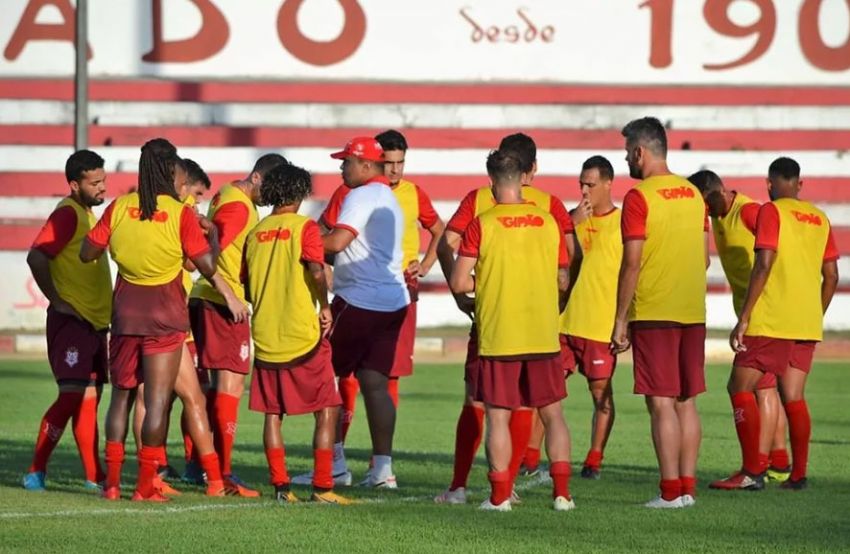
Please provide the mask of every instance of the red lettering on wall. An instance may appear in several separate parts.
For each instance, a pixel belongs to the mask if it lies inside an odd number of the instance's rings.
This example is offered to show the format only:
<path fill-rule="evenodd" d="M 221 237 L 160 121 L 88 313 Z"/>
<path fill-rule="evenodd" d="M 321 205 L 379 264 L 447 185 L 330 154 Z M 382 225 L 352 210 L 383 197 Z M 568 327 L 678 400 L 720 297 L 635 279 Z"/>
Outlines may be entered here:
<path fill-rule="evenodd" d="M 474 44 L 485 40 L 491 43 L 501 42 L 514 43 L 523 42 L 530 43 L 539 38 L 543 43 L 549 43 L 554 40 L 555 28 L 551 25 L 547 25 L 540 28 L 534 23 L 526 12 L 527 8 L 520 8 L 516 10 L 516 14 L 521 21 L 522 25 L 509 25 L 502 27 L 495 25 L 483 26 L 476 21 L 466 7 L 459 10 L 461 17 L 469 23 L 472 28 L 470 39 Z"/>
<path fill-rule="evenodd" d="M 200 61 L 212 57 L 223 49 L 229 39 L 229 26 L 222 12 L 209 0 L 189 0 L 199 9 L 201 16 L 201 27 L 196 35 L 187 39 L 167 41 L 163 37 L 163 27 L 162 0 L 152 0 L 152 16 L 153 46 L 152 50 L 142 56 L 142 61 L 153 62 L 171 62 L 184 63 Z"/>
<path fill-rule="evenodd" d="M 338 0 L 344 12 L 344 20 L 343 27 L 340 33 L 335 39 L 328 41 L 319 41 L 313 40 L 304 35 L 298 26 L 297 17 L 298 11 L 306 0 L 286 0 L 281 7 L 278 14 L 277 25 L 278 34 L 283 47 L 291 54 L 303 62 L 319 66 L 326 66 L 341 62 L 351 56 L 359 47 L 363 40 L 366 30 L 366 17 L 362 8 L 357 0 Z"/>
<path fill-rule="evenodd" d="M 819 18 L 822 0 L 806 0 L 801 8 L 798 23 L 798 30 L 801 50 L 808 61 L 820 69 L 830 71 L 842 71 L 850 68 L 850 35 L 841 46 L 831 47 L 825 44 L 822 38 L 819 27 Z M 848 10 L 850 10 L 850 0 L 845 0 Z"/>
<path fill-rule="evenodd" d="M 28 42 L 33 40 L 46 41 L 67 41 L 74 45 L 75 25 L 75 11 L 68 0 L 30 0 L 25 9 L 17 26 L 4 51 L 4 57 L 8 60 L 13 61 L 19 56 Z M 59 10 L 64 21 L 60 24 L 41 24 L 36 22 L 37 17 L 42 8 L 48 5 L 53 6 Z M 93 54 L 89 44 L 87 55 L 90 60 Z"/>
<path fill-rule="evenodd" d="M 29 300 L 26 302 L 17 303 L 12 306 L 16 309 L 36 309 L 34 308 L 45 309 L 50 304 L 38 288 L 33 278 L 28 276 L 25 287 Z"/>

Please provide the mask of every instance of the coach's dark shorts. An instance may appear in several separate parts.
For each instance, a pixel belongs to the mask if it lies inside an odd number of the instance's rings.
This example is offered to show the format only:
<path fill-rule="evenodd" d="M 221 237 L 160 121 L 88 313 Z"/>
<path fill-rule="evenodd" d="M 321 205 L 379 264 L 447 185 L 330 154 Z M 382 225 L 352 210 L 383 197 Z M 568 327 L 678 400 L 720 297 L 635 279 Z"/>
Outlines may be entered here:
<path fill-rule="evenodd" d="M 361 369 L 368 369 L 390 376 L 392 371 L 402 327 L 407 311 L 407 307 L 391 312 L 384 312 L 362 309 L 349 304 L 339 296 L 335 296 L 332 302 L 333 328 L 330 338 L 333 366 L 337 376 L 345 377 L 355 373 Z"/>

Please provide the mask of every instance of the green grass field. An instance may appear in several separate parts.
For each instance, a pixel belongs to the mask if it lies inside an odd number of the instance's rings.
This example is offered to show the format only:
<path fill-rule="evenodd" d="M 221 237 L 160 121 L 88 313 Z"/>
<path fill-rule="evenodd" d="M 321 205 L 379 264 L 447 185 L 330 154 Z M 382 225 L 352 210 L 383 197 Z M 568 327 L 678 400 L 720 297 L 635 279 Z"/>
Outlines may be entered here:
<path fill-rule="evenodd" d="M 709 393 L 698 400 L 704 426 L 698 505 L 686 510 L 650 511 L 639 505 L 656 494 L 657 472 L 642 398 L 631 395 L 631 368 L 624 366 L 616 377 L 617 420 L 606 456 L 602 480 L 590 482 L 575 478 L 571 487 L 579 509 L 568 513 L 552 512 L 549 485 L 521 481 L 523 503 L 507 514 L 479 512 L 475 507 L 488 493 L 483 448 L 471 477 L 473 500 L 468 506 L 436 506 L 430 499 L 447 485 L 451 477 L 454 430 L 461 400 L 462 372 L 458 365 L 419 365 L 413 378 L 403 381 L 394 466 L 400 483 L 399 491 L 365 491 L 354 488 L 342 491 L 366 502 L 350 507 L 303 504 L 280 507 L 271 502 L 261 438 L 261 416 L 248 411 L 244 400 L 234 461 L 235 469 L 246 481 L 262 486 L 263 498 L 258 501 L 231 498 L 205 499 L 198 489 L 183 487 L 185 494 L 163 507 L 129 502 L 108 503 L 82 490 L 81 468 L 69 428 L 56 451 L 49 469 L 47 494 L 26 493 L 19 482 L 29 463 L 38 419 L 55 396 L 55 387 L 45 362 L 0 361 L 0 551 L 280 551 L 284 546 L 302 551 L 475 551 L 486 552 L 601 551 L 702 551 L 707 552 L 850 551 L 850 425 L 848 364 L 818 363 L 807 390 L 813 422 L 809 491 L 784 492 L 773 486 L 761 493 L 709 491 L 706 482 L 725 475 L 740 462 L 725 386 L 727 366 L 708 366 Z M 574 460 L 581 461 L 588 445 L 590 404 L 583 380 L 573 377 L 565 410 L 573 436 Z M 310 441 L 312 418 L 302 417 L 285 421 L 289 471 L 292 475 L 311 468 Z M 368 442 L 365 415 L 360 407 L 349 440 L 348 456 L 357 481 L 367 467 Z M 182 448 L 176 409 L 168 448 L 173 464 L 182 471 Z M 133 483 L 136 465 L 129 451 L 124 482 Z M 308 489 L 295 490 L 306 498 Z M 107 402 L 101 403 L 101 421 Z"/>

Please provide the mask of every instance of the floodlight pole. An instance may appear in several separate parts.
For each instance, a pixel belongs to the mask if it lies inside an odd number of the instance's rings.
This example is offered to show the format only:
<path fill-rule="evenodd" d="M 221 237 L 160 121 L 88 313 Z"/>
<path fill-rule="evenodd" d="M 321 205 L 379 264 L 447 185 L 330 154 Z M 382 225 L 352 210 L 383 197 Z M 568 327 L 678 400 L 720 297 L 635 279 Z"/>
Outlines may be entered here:
<path fill-rule="evenodd" d="M 75 29 L 75 96 L 75 125 L 74 142 L 75 150 L 80 150 L 88 147 L 88 78 L 87 63 L 88 45 L 87 36 L 88 4 L 87 0 L 76 0 Z"/>

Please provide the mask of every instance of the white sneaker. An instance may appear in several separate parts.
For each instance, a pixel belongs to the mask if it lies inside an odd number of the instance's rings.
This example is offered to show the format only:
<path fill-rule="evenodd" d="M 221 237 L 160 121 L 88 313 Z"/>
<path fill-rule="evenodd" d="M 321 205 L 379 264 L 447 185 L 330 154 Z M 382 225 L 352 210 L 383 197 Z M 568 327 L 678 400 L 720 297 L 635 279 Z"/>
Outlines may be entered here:
<path fill-rule="evenodd" d="M 434 498 L 434 502 L 438 504 L 466 504 L 467 498 L 466 490 L 464 487 L 460 487 L 454 490 L 447 489 L 442 493 Z"/>
<path fill-rule="evenodd" d="M 338 473 L 334 473 L 333 478 L 335 486 L 351 486 L 353 481 L 352 473 L 346 469 Z M 313 473 L 312 471 L 295 476 L 291 479 L 291 483 L 297 485 L 312 485 Z"/>
<path fill-rule="evenodd" d="M 687 494 L 680 496 L 683 506 L 684 507 L 690 507 L 695 505 L 696 504 L 696 500 L 694 496 Z"/>
<path fill-rule="evenodd" d="M 666 509 L 681 508 L 685 507 L 681 496 L 673 500 L 669 501 L 664 499 L 659 495 L 659 496 L 645 503 L 644 507 L 656 509 Z"/>
<path fill-rule="evenodd" d="M 562 496 L 559 496 L 554 499 L 553 507 L 555 511 L 569 511 L 575 509 L 576 507 L 574 500 L 572 498 L 568 499 Z"/>
<path fill-rule="evenodd" d="M 480 504 L 479 509 L 481 510 L 488 511 L 509 512 L 512 508 L 510 499 L 506 500 L 500 504 L 496 505 L 492 504 L 489 497 L 485 501 Z"/>

